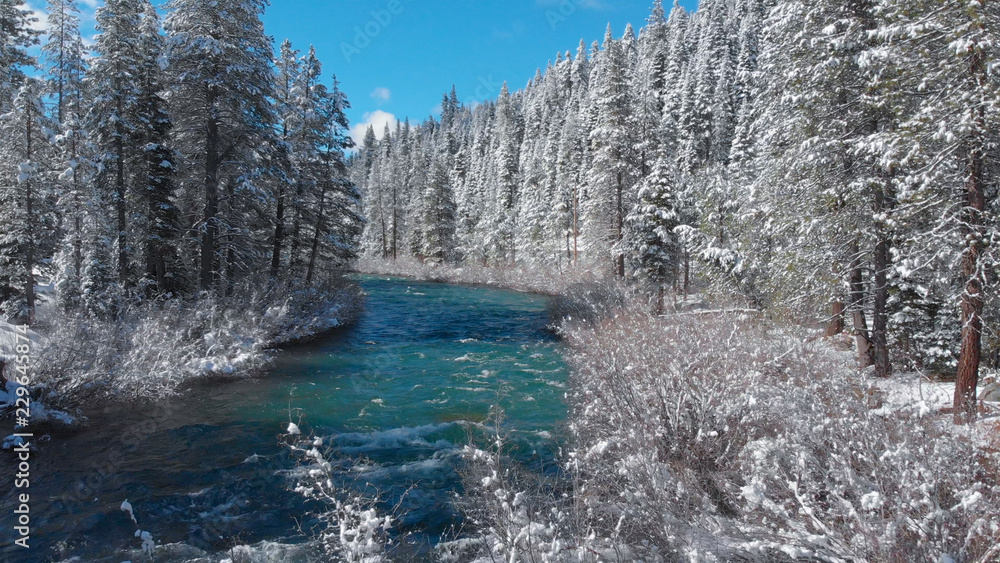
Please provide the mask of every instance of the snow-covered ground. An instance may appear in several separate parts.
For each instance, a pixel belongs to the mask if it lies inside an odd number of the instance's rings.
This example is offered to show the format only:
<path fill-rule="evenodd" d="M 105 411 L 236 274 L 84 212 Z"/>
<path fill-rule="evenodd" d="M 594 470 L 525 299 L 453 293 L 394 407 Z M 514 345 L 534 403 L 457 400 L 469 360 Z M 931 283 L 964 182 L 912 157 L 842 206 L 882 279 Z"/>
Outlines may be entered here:
<path fill-rule="evenodd" d="M 5 386 L 0 390 L 0 420 L 9 420 L 7 415 L 17 409 L 18 389 L 23 386 L 16 382 L 13 370 L 16 347 L 21 336 L 20 343 L 24 344 L 23 335 L 18 328 L 4 321 L 0 321 L 0 356 L 8 365 L 6 375 L 8 379 Z M 40 423 L 57 423 L 71 425 L 76 422 L 76 418 L 65 412 L 47 407 L 41 402 L 31 400 L 29 407 L 30 421 L 32 425 Z M 2 449 L 9 449 L 24 442 L 12 434 L 3 439 Z M 42 337 L 34 331 L 29 330 L 27 335 L 31 343 L 32 349 L 36 349 L 42 341 Z M 12 420 L 9 429 L 14 429 Z M 0 434 L 5 433 L 0 429 Z"/>
<path fill-rule="evenodd" d="M 877 386 L 884 392 L 882 409 L 886 411 L 902 411 L 915 413 L 921 415 L 946 414 L 953 404 L 955 383 L 935 381 L 917 373 L 907 373 L 893 376 L 889 379 L 877 382 Z M 988 411 L 985 415 L 996 414 L 991 411 L 1000 411 L 1000 398 L 991 392 L 995 387 L 992 374 L 984 374 L 980 383 L 979 396 L 985 399 L 984 406 Z"/>

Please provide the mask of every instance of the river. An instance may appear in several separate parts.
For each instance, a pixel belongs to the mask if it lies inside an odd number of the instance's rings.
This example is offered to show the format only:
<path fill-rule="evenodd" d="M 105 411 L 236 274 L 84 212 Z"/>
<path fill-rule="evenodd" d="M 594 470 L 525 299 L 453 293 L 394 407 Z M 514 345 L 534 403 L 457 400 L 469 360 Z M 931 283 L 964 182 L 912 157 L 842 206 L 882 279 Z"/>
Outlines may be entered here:
<path fill-rule="evenodd" d="M 239 544 L 246 561 L 306 561 L 311 541 L 298 530 L 311 527 L 306 514 L 317 507 L 290 490 L 296 482 L 296 463 L 278 441 L 291 419 L 332 446 L 333 455 L 357 487 L 373 486 L 383 492 L 385 506 L 399 504 L 403 514 L 395 530 L 426 546 L 448 538 L 462 521 L 454 503 L 461 491 L 459 450 L 484 422 L 492 404 L 499 402 L 506 409 L 506 424 L 522 446 L 522 460 L 542 468 L 551 460 L 565 412 L 564 398 L 567 369 L 561 358 L 559 344 L 546 330 L 546 298 L 503 290 L 363 276 L 359 280 L 368 295 L 365 312 L 356 324 L 323 339 L 281 351 L 269 375 L 251 380 L 201 386 L 154 407 L 112 407 L 92 414 L 87 429 L 42 443 L 33 458 L 31 491 L 32 531 L 30 550 L 4 544 L 0 558 L 12 561 L 142 561 L 136 529 L 148 530 L 158 546 L 155 561 L 218 561 L 232 556 L 230 549 Z M 11 523 L 12 489 L 4 495 L 2 522 Z M 126 498 L 133 505 L 138 527 L 120 507 Z M 12 536 L 9 526 L 3 526 L 5 539 Z"/>

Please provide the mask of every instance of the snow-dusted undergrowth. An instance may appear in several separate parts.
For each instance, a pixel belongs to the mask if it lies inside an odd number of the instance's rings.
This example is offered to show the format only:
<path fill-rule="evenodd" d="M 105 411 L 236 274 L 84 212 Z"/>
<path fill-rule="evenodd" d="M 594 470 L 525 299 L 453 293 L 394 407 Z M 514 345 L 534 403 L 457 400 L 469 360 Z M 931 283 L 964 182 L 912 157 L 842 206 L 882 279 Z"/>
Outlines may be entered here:
<path fill-rule="evenodd" d="M 474 450 L 469 457 L 483 478 L 468 485 L 479 489 L 480 515 L 496 515 L 484 520 L 490 556 L 509 561 L 993 561 L 1000 532 L 1000 455 L 984 436 L 996 430 L 995 419 L 957 430 L 947 417 L 930 408 L 892 408 L 883 387 L 855 372 L 849 356 L 820 341 L 808 342 L 793 331 L 763 329 L 738 318 L 721 315 L 656 318 L 634 311 L 606 320 L 565 329 L 573 371 L 571 427 L 573 442 L 564 463 L 570 492 L 541 503 L 536 491 L 519 485 L 496 447 Z"/>
<path fill-rule="evenodd" d="M 68 317 L 50 309 L 39 318 L 39 330 L 44 334 L 37 346 L 33 363 L 35 390 L 49 403 L 75 408 L 97 399 L 154 399 L 175 393 L 185 385 L 197 379 L 250 376 L 268 364 L 271 348 L 317 335 L 352 321 L 357 316 L 362 297 L 359 287 L 339 280 L 321 287 L 299 288 L 269 287 L 267 283 L 247 283 L 233 291 L 231 297 L 204 296 L 190 300 L 172 300 L 142 304 L 127 309 L 114 321 L 82 316 Z"/>
<path fill-rule="evenodd" d="M 387 553 L 393 543 L 389 535 L 395 520 L 395 515 L 380 513 L 378 509 L 379 493 L 371 490 L 360 493 L 342 485 L 338 469 L 330 460 L 334 458 L 332 451 L 322 438 L 303 435 L 297 424 L 291 422 L 283 438 L 283 443 L 300 462 L 295 491 L 314 503 L 318 508 L 310 516 L 315 525 L 305 533 L 310 534 L 325 558 L 348 563 L 387 563 L 391 560 Z"/>

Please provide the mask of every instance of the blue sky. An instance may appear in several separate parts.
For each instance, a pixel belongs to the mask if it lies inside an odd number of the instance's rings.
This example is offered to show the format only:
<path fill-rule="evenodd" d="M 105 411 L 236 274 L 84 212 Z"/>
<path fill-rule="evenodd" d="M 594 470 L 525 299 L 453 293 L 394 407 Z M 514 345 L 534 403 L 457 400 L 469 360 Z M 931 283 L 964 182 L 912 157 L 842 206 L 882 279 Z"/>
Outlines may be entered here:
<path fill-rule="evenodd" d="M 505 79 L 514 90 L 522 88 L 557 52 L 575 51 L 581 37 L 589 43 L 602 39 L 608 22 L 619 37 L 630 21 L 638 30 L 648 17 L 653 0 L 273 0 L 264 18 L 266 29 L 278 45 L 286 37 L 303 53 L 314 44 L 327 76 L 336 73 L 353 106 L 349 116 L 361 133 L 368 122 L 375 122 L 380 134 L 382 124 L 397 117 L 419 122 L 433 113 L 453 83 L 457 88 L 460 100 L 467 103 L 496 97 Z M 84 34 L 92 33 L 92 11 L 100 0 L 79 0 L 84 13 Z M 680 1 L 689 11 L 697 6 L 697 0 Z M 29 0 L 29 5 L 41 7 L 43 0 Z"/>
<path fill-rule="evenodd" d="M 264 21 L 268 31 L 278 42 L 287 36 L 301 50 L 314 43 L 327 75 L 335 72 L 352 102 L 351 122 L 362 132 L 366 121 L 380 125 L 394 117 L 419 122 L 434 112 L 444 94 L 455 83 L 460 100 L 467 103 L 496 97 L 504 80 L 514 89 L 521 89 L 558 51 L 575 50 L 581 37 L 589 43 L 602 38 L 609 21 L 618 37 L 630 21 L 638 29 L 647 19 L 653 0 L 519 0 L 497 1 L 452 0 L 273 0 Z M 681 1 L 689 9 L 697 6 L 697 0 Z"/>

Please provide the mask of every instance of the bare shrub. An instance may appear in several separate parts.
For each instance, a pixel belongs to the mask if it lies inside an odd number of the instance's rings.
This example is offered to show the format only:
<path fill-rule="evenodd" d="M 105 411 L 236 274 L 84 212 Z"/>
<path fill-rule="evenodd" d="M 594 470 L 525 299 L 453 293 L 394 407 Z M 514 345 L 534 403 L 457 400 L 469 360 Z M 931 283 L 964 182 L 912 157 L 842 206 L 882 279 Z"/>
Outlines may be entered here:
<path fill-rule="evenodd" d="M 295 491 L 317 504 L 318 508 L 309 515 L 316 524 L 309 530 L 302 530 L 306 535 L 314 539 L 325 556 L 345 563 L 386 563 L 390 562 L 389 552 L 395 543 L 390 535 L 396 516 L 379 512 L 380 493 L 371 486 L 363 488 L 346 486 L 342 482 L 346 468 L 338 467 L 335 450 L 325 445 L 321 438 L 302 435 L 297 424 L 290 424 L 288 433 L 282 436 L 282 444 L 299 460 L 299 476 Z"/>
<path fill-rule="evenodd" d="M 925 410 L 886 408 L 874 383 L 852 369 L 851 355 L 789 330 L 768 329 L 759 321 L 724 314 L 653 317 L 636 308 L 627 308 L 593 322 L 570 325 L 564 333 L 573 370 L 570 393 L 572 442 L 563 461 L 563 483 L 543 486 L 507 455 L 504 434 L 498 430 L 486 447 L 465 450 L 471 468 L 465 485 L 473 506 L 469 511 L 483 531 L 477 561 L 873 561 L 994 561 L 1000 529 L 1000 487 L 996 470 L 1000 456 L 984 437 L 987 428 L 957 428 Z"/>
<path fill-rule="evenodd" d="M 1000 526 L 1000 487 L 980 470 L 977 446 L 931 418 L 870 408 L 871 384 L 853 374 L 846 355 L 836 353 L 822 342 L 807 343 L 779 331 L 769 333 L 730 316 L 655 318 L 635 313 L 567 332 L 574 369 L 572 431 L 576 442 L 572 460 L 589 525 L 600 535 L 620 534 L 629 546 L 652 542 L 661 556 L 691 557 L 694 552 L 727 558 L 772 560 L 776 557 L 886 561 L 947 560 L 975 561 L 994 545 Z"/>

